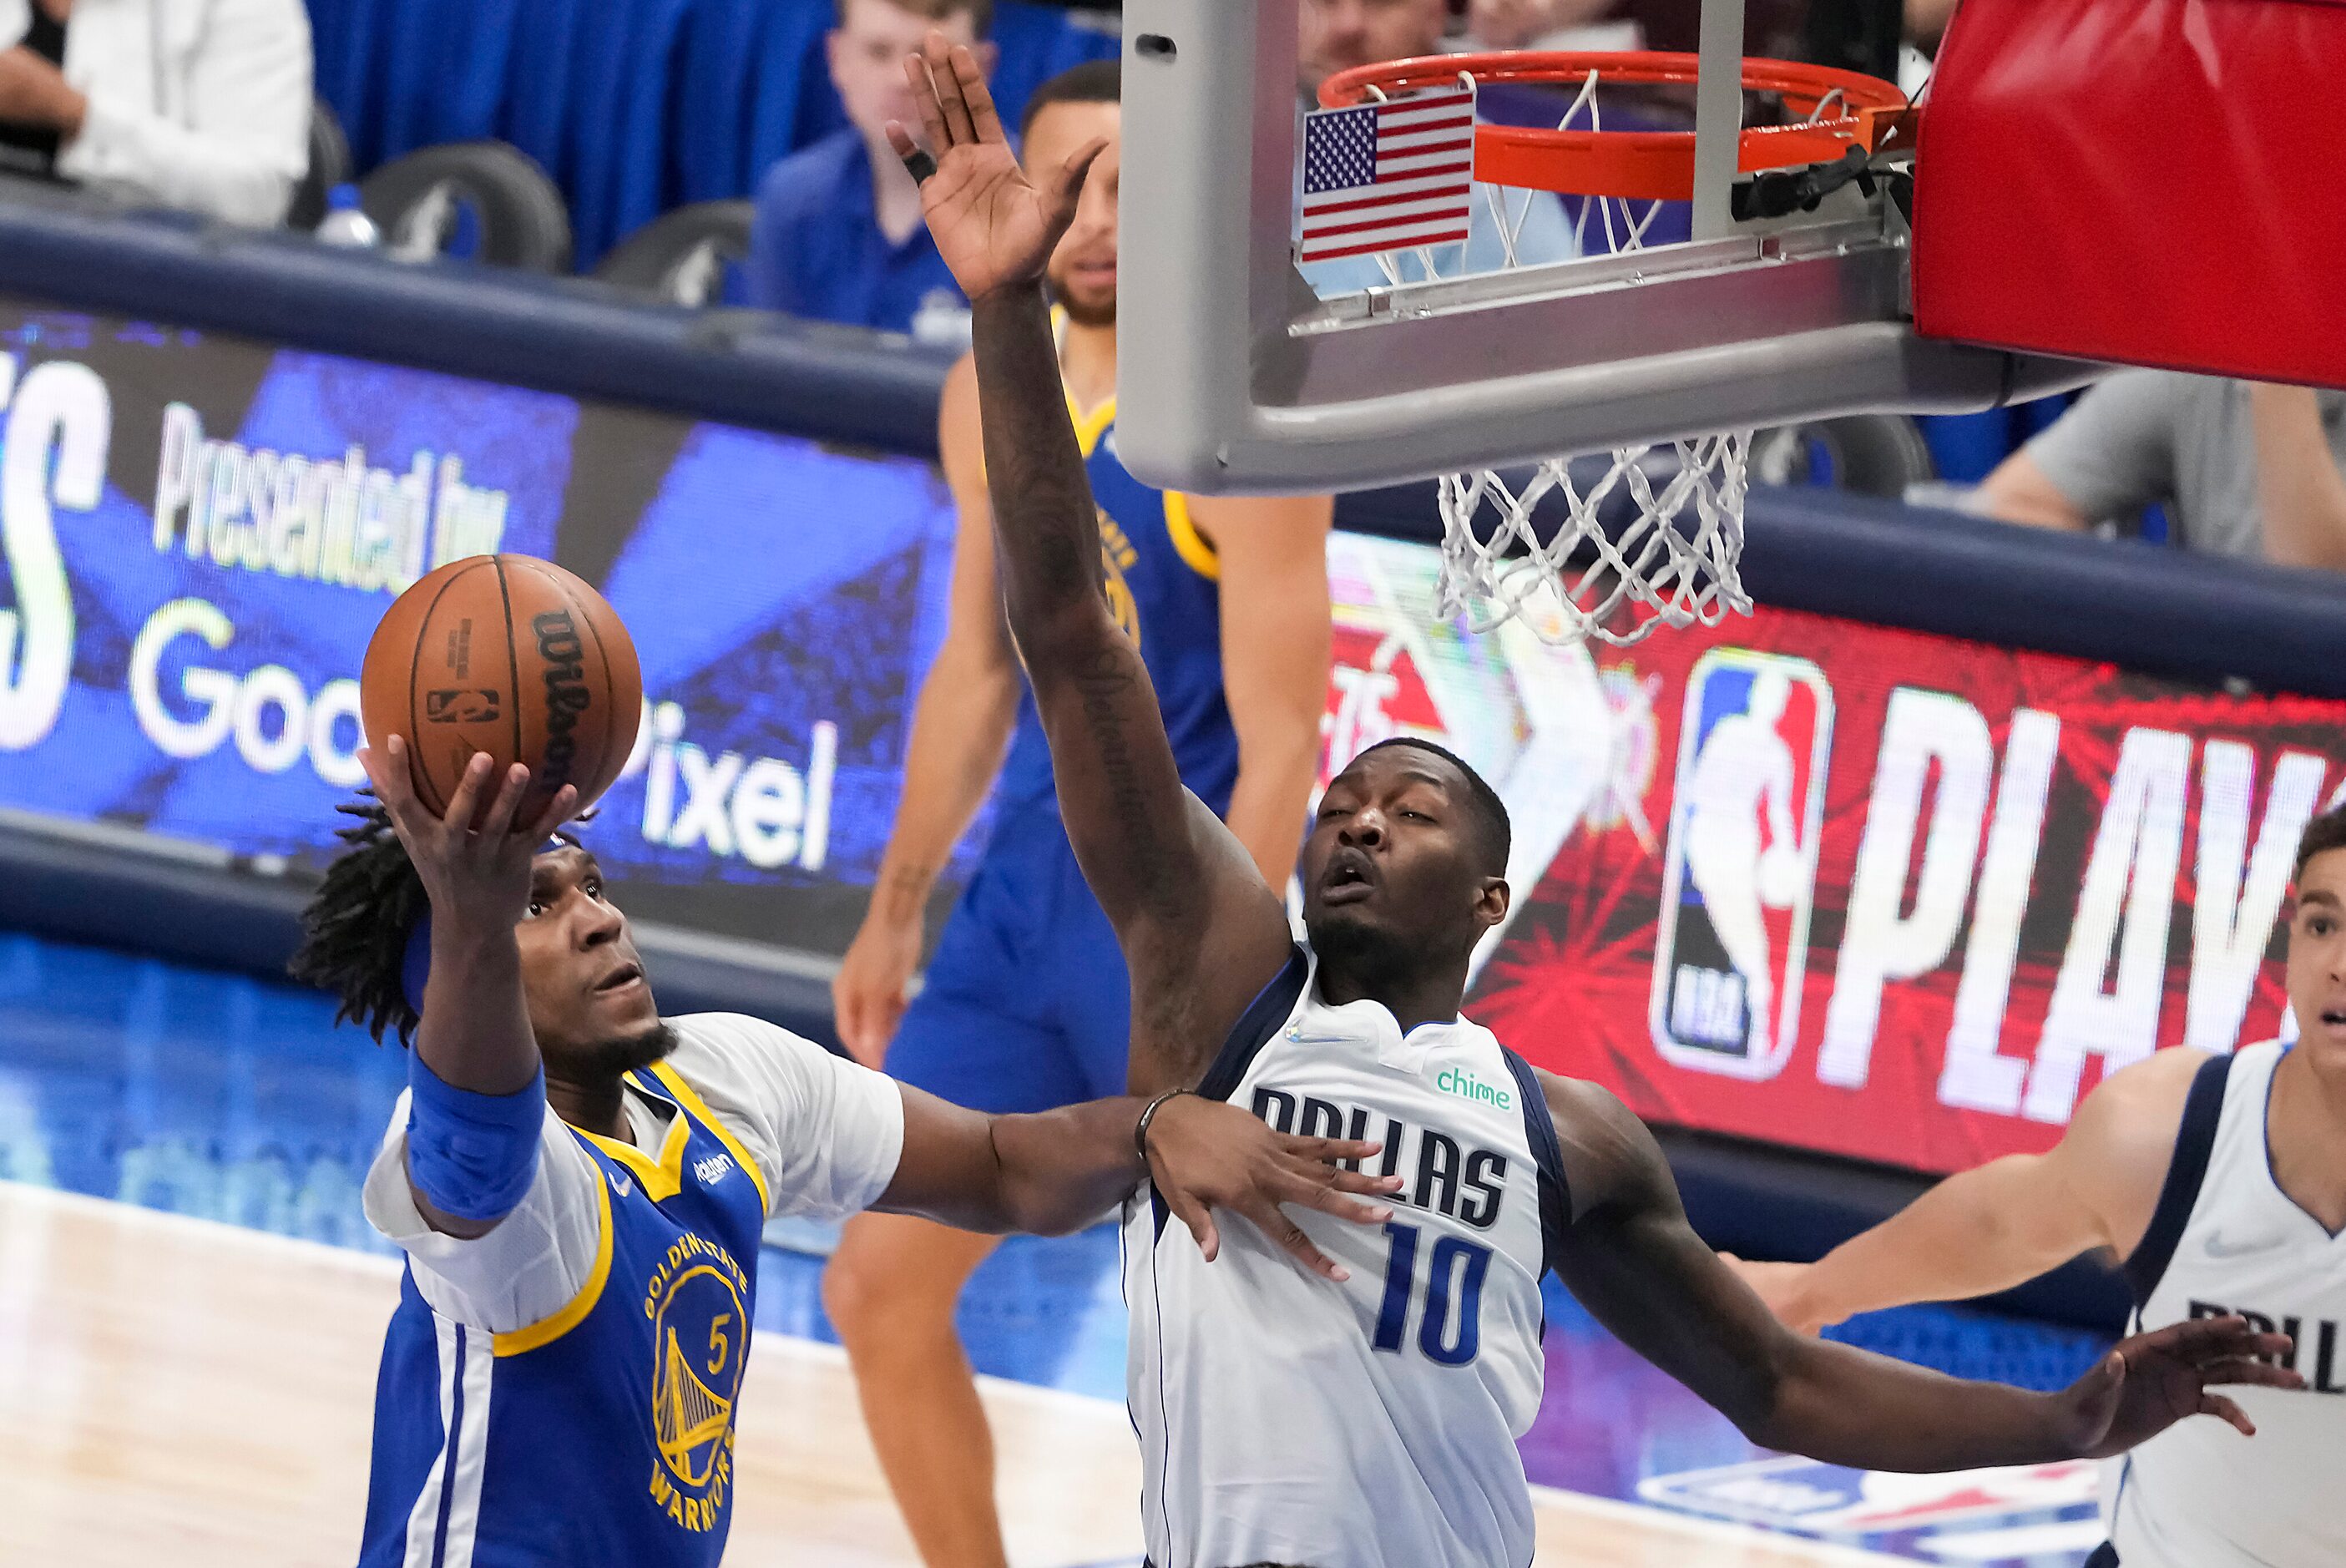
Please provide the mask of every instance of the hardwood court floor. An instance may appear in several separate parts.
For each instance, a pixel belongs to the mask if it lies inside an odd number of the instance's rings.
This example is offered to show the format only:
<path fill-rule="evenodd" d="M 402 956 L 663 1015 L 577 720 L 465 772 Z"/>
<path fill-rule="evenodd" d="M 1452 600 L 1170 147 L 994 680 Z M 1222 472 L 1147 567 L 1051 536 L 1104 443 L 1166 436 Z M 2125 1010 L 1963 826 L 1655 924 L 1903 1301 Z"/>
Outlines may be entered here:
<path fill-rule="evenodd" d="M 0 1181 L 0 1562 L 100 1568 L 307 1568 L 352 1560 L 364 1496 L 372 1394 L 382 1328 L 395 1298 L 397 1264 L 374 1256 Z M 840 1351 L 771 1332 L 759 1337 L 740 1401 L 737 1508 L 728 1562 L 766 1568 L 892 1568 L 916 1563 L 875 1468 Z M 1107 1400 L 988 1379 L 1006 1528 L 1019 1568 L 1118 1568 L 1137 1562 L 1137 1463 L 1124 1410 Z M 1542 1568 L 1885 1568 L 1900 1560 L 1543 1488 L 1538 1493 Z"/>

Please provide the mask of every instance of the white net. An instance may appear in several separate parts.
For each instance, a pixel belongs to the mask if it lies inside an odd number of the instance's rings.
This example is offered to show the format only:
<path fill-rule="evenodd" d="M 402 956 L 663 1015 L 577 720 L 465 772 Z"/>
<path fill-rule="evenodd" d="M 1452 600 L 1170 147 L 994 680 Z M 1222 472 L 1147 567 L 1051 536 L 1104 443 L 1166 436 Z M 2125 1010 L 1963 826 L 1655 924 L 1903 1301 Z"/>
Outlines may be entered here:
<path fill-rule="evenodd" d="M 1748 614 L 1752 605 L 1739 579 L 1750 433 L 1748 429 L 1659 445 L 1617 448 L 1607 460 L 1546 459 L 1513 479 L 1491 469 L 1445 475 L 1439 483 L 1444 533 L 1437 614 L 1464 616 L 1476 633 L 1519 616 L 1548 642 L 1632 644 L 1662 626 L 1716 626 L 1729 610 Z"/>
<path fill-rule="evenodd" d="M 1616 449 L 1608 456 L 1556 455 L 1510 476 L 1489 468 L 1448 474 L 1439 482 L 1444 539 L 1437 614 L 1464 616 L 1476 633 L 1518 618 L 1549 643 L 1631 645 L 1663 626 L 1715 626 L 1729 613 L 1751 610 L 1739 573 L 1752 429 Z M 1573 226 L 1574 249 L 1580 255 L 1644 250 L 1665 204 L 1593 195 L 1580 198 Z M 1501 242 L 1504 270 L 1546 259 L 1521 255 L 1524 227 L 1536 194 L 1485 185 L 1481 188 Z M 1603 130 L 1599 69 L 1590 69 L 1556 127 Z M 1454 275 L 1466 268 L 1466 247 L 1445 258 L 1424 249 L 1410 253 L 1419 277 Z M 1412 275 L 1400 254 L 1377 258 L 1388 281 L 1399 285 Z"/>

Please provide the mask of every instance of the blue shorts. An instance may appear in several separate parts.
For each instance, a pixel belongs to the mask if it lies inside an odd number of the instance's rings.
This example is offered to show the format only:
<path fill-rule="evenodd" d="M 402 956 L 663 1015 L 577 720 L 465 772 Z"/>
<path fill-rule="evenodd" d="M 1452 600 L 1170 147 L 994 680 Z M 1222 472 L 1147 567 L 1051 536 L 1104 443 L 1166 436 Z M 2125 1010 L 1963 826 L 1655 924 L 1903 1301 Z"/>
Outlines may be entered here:
<path fill-rule="evenodd" d="M 885 1060 L 888 1074 L 955 1104 L 992 1114 L 1031 1113 L 1126 1092 L 1130 995 L 1127 970 L 1112 928 L 1083 878 L 1055 809 L 1009 811 L 998 820 L 979 869 L 948 919 L 921 991 L 904 1015 Z"/>

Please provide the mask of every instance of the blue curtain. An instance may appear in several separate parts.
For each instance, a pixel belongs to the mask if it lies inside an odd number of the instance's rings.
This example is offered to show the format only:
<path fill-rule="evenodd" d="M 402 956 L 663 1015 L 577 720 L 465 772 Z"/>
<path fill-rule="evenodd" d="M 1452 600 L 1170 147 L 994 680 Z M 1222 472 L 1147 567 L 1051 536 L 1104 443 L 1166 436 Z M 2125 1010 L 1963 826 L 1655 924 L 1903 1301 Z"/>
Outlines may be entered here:
<path fill-rule="evenodd" d="M 834 16 L 834 0 L 309 0 L 316 42 L 318 91 L 342 118 L 361 171 L 429 144 L 492 137 L 513 142 L 544 166 L 570 200 L 579 268 L 587 270 L 623 236 L 677 204 L 749 195 L 768 165 L 846 121 L 823 61 L 821 41 Z M 1001 53 L 995 93 L 1012 117 L 1038 83 L 1069 66 L 1117 53 L 1117 36 L 1085 16 L 1029 0 L 997 0 L 994 36 Z"/>

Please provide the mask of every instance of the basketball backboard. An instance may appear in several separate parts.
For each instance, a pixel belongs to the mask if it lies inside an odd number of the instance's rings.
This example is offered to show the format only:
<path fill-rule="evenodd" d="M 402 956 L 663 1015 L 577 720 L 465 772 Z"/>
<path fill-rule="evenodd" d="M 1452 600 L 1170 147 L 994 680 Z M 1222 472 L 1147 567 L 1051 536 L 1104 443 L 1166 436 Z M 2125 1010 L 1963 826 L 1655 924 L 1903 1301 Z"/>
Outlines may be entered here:
<path fill-rule="evenodd" d="M 1632 249 L 1583 216 L 1576 257 L 1479 270 L 1425 264 L 1359 287 L 1308 283 L 1295 259 L 1302 127 L 1296 0 L 1126 0 L 1122 279 L 1127 308 L 1122 321 L 1119 450 L 1148 482 L 1203 493 L 1347 489 L 1738 428 L 1777 425 L 1872 409 L 1970 411 L 2090 380 L 2093 365 L 1918 338 L 1912 328 L 1907 212 L 1887 174 L 1912 152 L 1891 139 L 1860 159 L 1876 178 L 1839 185 L 1809 211 L 1739 219 L 1734 197 L 1744 146 L 1744 0 L 1702 0 L 1687 238 Z M 1403 90 L 1439 90 L 1441 71 Z"/>

